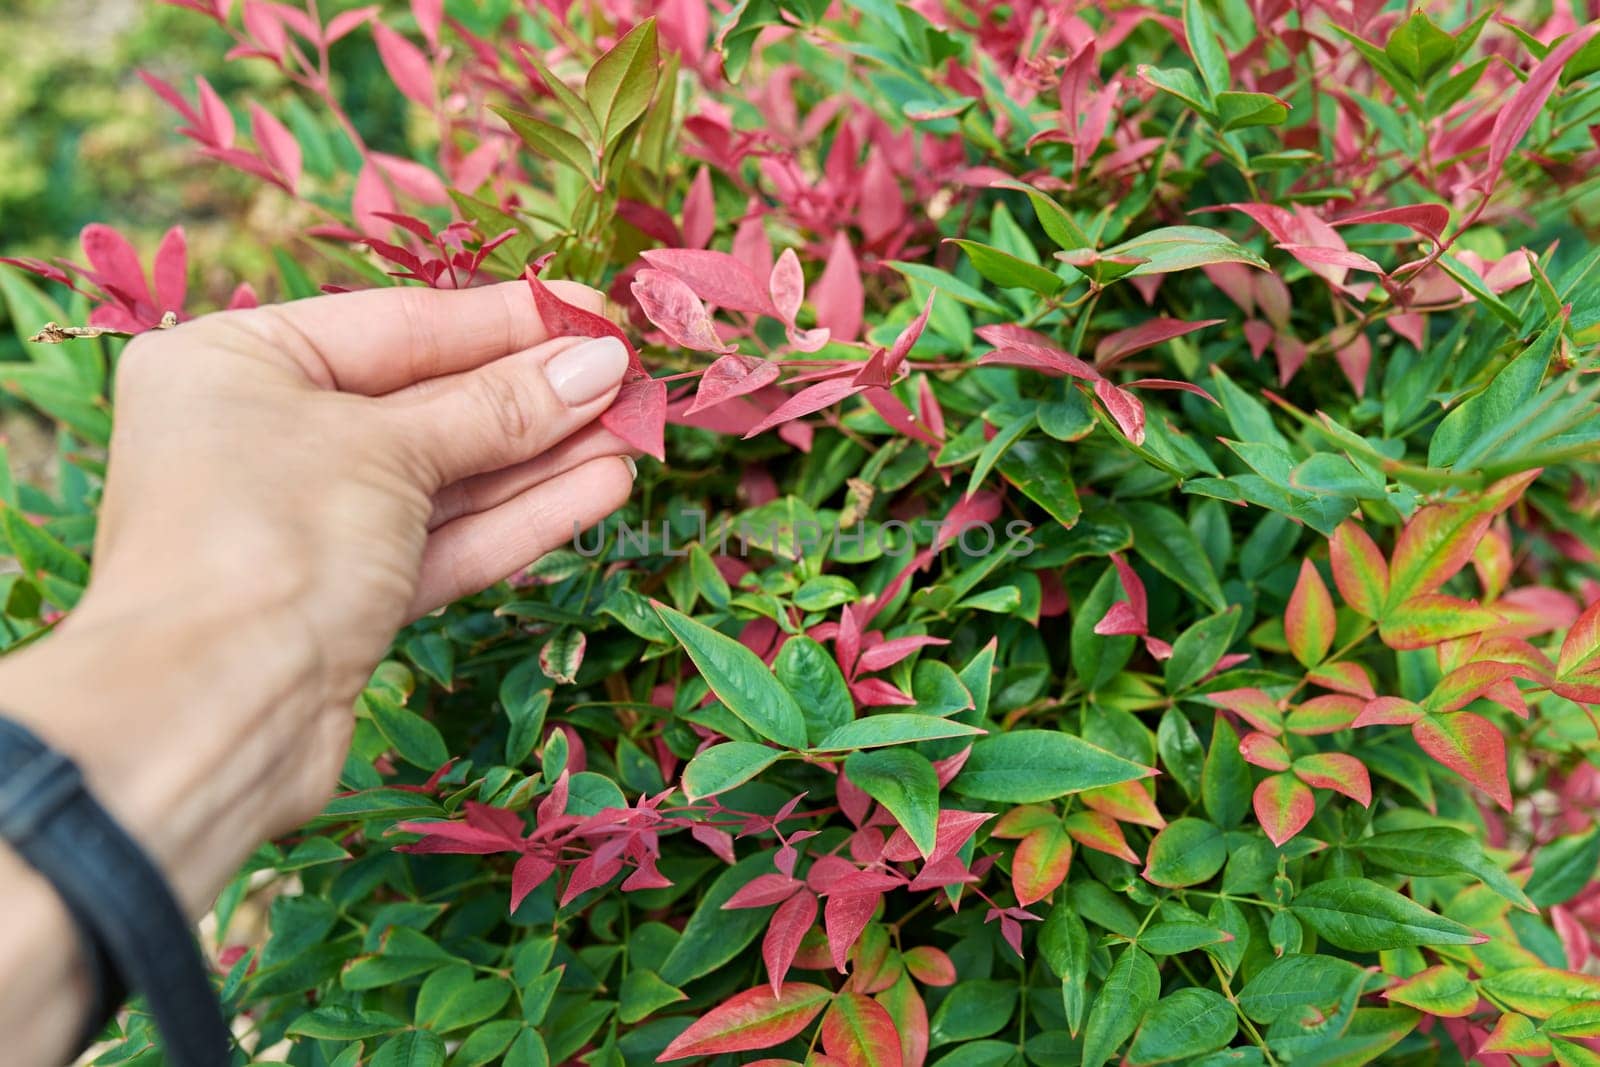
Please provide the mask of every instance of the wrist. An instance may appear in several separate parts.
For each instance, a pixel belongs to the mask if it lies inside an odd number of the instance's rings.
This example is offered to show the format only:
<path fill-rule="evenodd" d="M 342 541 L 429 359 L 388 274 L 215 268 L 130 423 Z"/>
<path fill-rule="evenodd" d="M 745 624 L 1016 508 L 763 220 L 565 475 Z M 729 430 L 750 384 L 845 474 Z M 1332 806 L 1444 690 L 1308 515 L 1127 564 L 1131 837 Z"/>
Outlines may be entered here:
<path fill-rule="evenodd" d="M 271 787 L 284 764 L 293 762 L 298 738 L 284 726 L 311 718 L 314 691 L 315 655 L 310 643 L 263 611 L 240 616 L 225 605 L 176 612 L 154 604 L 134 615 L 91 597 L 54 633 L 0 661 L 0 709 L 76 760 L 98 800 L 141 844 L 168 877 L 191 916 L 200 914 L 237 866 L 261 840 L 284 827 L 283 793 Z"/>

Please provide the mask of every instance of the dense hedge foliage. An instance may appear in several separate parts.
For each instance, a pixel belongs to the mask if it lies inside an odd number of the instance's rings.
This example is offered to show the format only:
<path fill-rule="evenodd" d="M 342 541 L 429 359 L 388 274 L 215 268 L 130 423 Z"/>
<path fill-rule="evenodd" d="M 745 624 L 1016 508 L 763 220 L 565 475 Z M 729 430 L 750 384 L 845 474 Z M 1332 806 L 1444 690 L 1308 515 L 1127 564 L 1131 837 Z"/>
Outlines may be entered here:
<path fill-rule="evenodd" d="M 533 271 L 608 287 L 640 361 L 606 425 L 648 455 L 633 504 L 526 575 L 413 625 L 365 690 L 339 796 L 300 835 L 263 848 L 218 903 L 219 979 L 250 1059 L 303 1065 L 631 1064 L 719 1056 L 824 1065 L 1600 1063 L 1600 721 L 1599 251 L 1594 250 L 1600 37 L 1569 8 L 1231 0 L 1115 5 L 793 0 L 555 3 L 417 0 L 407 12 L 184 0 L 293 99 L 282 107 L 147 78 L 206 157 L 279 188 L 305 236 L 234 302 L 359 284 L 468 285 Z M 163 240 L 150 274 L 116 231 L 91 225 L 78 263 L 22 264 L 74 290 L 64 308 L 14 273 L 0 276 L 18 324 L 91 324 L 114 333 L 32 350 L 4 379 L 63 427 L 66 454 L 55 490 L 0 484 L 0 524 L 21 567 L 3 580 L 9 640 L 27 639 L 71 607 L 87 573 L 114 337 L 188 315 L 183 231 Z M 135 1012 L 102 1062 L 155 1062 L 149 1021 Z M 330 57 L 377 55 L 394 88 L 375 102 Z M 618 329 L 556 301 L 530 272 L 529 299 L 573 333 Z M 272 894 L 266 943 L 229 941 L 240 903 Z M 387 107 L 400 128 L 351 117 Z"/>

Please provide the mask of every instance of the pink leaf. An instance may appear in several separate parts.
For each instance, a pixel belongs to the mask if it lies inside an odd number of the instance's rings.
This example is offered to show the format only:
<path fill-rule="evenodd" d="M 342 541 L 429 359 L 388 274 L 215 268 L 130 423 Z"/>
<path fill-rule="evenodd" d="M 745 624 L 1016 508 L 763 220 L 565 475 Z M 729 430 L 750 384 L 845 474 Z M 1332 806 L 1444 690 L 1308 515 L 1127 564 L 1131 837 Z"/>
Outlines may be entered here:
<path fill-rule="evenodd" d="M 763 956 L 775 996 L 778 992 L 804 937 L 815 921 L 818 911 L 818 898 L 811 890 L 803 888 L 783 902 L 772 915 L 763 942 Z"/>
<path fill-rule="evenodd" d="M 636 376 L 646 374 L 633 346 L 621 329 L 608 318 L 563 301 L 531 270 L 524 276 L 530 288 L 540 320 L 549 336 L 596 337 L 614 337 L 623 343 L 629 354 L 629 372 Z"/>
<path fill-rule="evenodd" d="M 685 243 L 692 248 L 700 249 L 707 245 L 715 231 L 716 221 L 712 182 L 709 168 L 701 167 L 686 193 L 682 214 L 682 228 Z"/>
<path fill-rule="evenodd" d="M 1147 349 L 1166 341 L 1224 321 L 1219 319 L 1184 322 L 1166 317 L 1159 317 L 1108 335 L 1095 347 L 1095 363 L 1103 368 L 1113 365 L 1128 356 Z"/>
<path fill-rule="evenodd" d="M 556 870 L 555 863 L 541 856 L 529 854 L 520 858 L 513 868 L 510 910 L 514 913 L 529 893 L 547 880 Z"/>
<path fill-rule="evenodd" d="M 133 245 L 119 232 L 110 226 L 92 222 L 81 231 L 80 242 L 85 256 L 93 270 L 93 280 L 103 288 L 113 287 L 134 299 L 149 301 L 150 295 L 143 269 Z"/>
<path fill-rule="evenodd" d="M 677 277 L 703 300 L 722 309 L 765 315 L 775 315 L 775 309 L 760 279 L 742 261 L 727 253 L 701 249 L 652 249 L 641 254 L 652 267 Z"/>
<path fill-rule="evenodd" d="M 1372 354 L 1370 343 L 1365 333 L 1358 333 L 1353 339 L 1337 348 L 1335 353 L 1336 359 L 1357 396 L 1363 396 Z"/>
<path fill-rule="evenodd" d="M 1310 245 L 1283 243 L 1277 247 L 1288 252 L 1308 267 L 1331 266 L 1362 270 L 1384 275 L 1383 268 L 1369 257 L 1344 249 Z"/>
<path fill-rule="evenodd" d="M 184 230 L 180 227 L 173 227 L 165 234 L 154 257 L 153 273 L 157 311 L 163 313 L 170 311 L 181 316 L 186 299 L 187 287 L 187 248 Z"/>
<path fill-rule="evenodd" d="M 1485 187 L 1492 186 L 1512 152 L 1532 125 L 1555 87 L 1562 69 L 1570 58 L 1577 53 L 1600 28 L 1600 23 L 1590 23 L 1566 38 L 1543 58 L 1507 104 L 1498 113 L 1489 136 L 1488 168 L 1482 180 Z"/>
<path fill-rule="evenodd" d="M 373 18 L 380 9 L 376 4 L 341 12 L 328 21 L 323 34 L 325 43 L 331 45 Z"/>
<path fill-rule="evenodd" d="M 722 907 L 726 910 L 733 910 L 771 906 L 788 899 L 803 887 L 803 883 L 789 875 L 770 873 L 756 876 L 734 893 Z"/>
<path fill-rule="evenodd" d="M 662 271 L 647 268 L 637 273 L 630 288 L 647 318 L 659 328 L 676 344 L 693 350 L 729 353 L 736 349 L 722 341 L 708 312 L 694 292 L 681 280 Z"/>
<path fill-rule="evenodd" d="M 942 444 L 942 438 L 931 432 L 895 394 L 884 388 L 872 388 L 865 391 L 863 396 L 879 415 L 897 432 L 935 448 Z"/>
<path fill-rule="evenodd" d="M 770 276 L 774 263 L 770 242 L 767 236 L 762 219 L 763 206 L 759 200 L 752 199 L 748 208 L 746 217 L 741 221 L 735 232 L 732 244 L 732 254 L 739 261 L 756 277 Z"/>
<path fill-rule="evenodd" d="M 393 213 L 397 207 L 387 184 L 376 167 L 369 161 L 362 169 L 357 179 L 352 204 L 352 215 L 357 226 L 367 237 L 382 238 L 390 232 L 390 223 L 382 218 L 382 214 Z"/>
<path fill-rule="evenodd" d="M 251 102 L 250 107 L 252 133 L 262 156 L 273 170 L 282 180 L 291 194 L 297 191 L 303 168 L 302 151 L 296 139 L 283 123 L 257 103 Z"/>
<path fill-rule="evenodd" d="M 860 655 L 857 665 L 857 670 L 863 672 L 875 671 L 885 669 L 903 660 L 922 647 L 935 646 L 949 644 L 948 640 L 929 636 L 916 635 L 892 639 L 869 648 Z"/>
<path fill-rule="evenodd" d="M 623 384 L 612 404 L 600 417 L 601 424 L 631 447 L 660 461 L 665 461 L 664 438 L 668 389 L 664 382 L 646 377 L 634 379 Z"/>
<path fill-rule="evenodd" d="M 748 439 L 780 424 L 817 412 L 865 389 L 847 378 L 837 378 L 817 383 L 798 392 L 769 414 L 743 436 Z"/>
<path fill-rule="evenodd" d="M 1048 340 L 1030 330 L 1005 324 L 981 326 L 975 332 L 978 337 L 995 346 L 996 350 L 980 357 L 978 363 L 1027 367 L 1090 381 L 1098 380 L 1101 376 L 1098 370 L 1082 360 L 1049 344 Z"/>
<path fill-rule="evenodd" d="M 431 48 L 438 49 L 439 31 L 443 20 L 444 10 L 443 0 L 412 0 L 411 8 L 419 29 Z"/>
<path fill-rule="evenodd" d="M 1134 445 L 1143 445 L 1145 418 L 1142 403 L 1128 391 L 1102 379 L 1094 383 L 1094 392 L 1119 427 Z"/>
<path fill-rule="evenodd" d="M 864 311 L 864 292 L 858 262 L 846 236 L 841 230 L 836 235 L 824 271 L 812 288 L 812 301 L 819 325 L 828 328 L 833 338 L 846 342 L 853 341 L 860 335 Z"/>
<path fill-rule="evenodd" d="M 370 158 L 393 184 L 398 191 L 423 203 L 436 205 L 449 203 L 448 190 L 439 175 L 425 165 L 409 159 L 377 152 L 370 152 Z"/>
<path fill-rule="evenodd" d="M 793 325 L 804 298 L 805 284 L 801 265 L 793 249 L 785 249 L 772 269 L 769 280 L 769 291 L 779 319 L 787 325 Z"/>
<path fill-rule="evenodd" d="M 421 106 L 431 109 L 435 106 L 437 93 L 431 66 L 425 54 L 413 43 L 381 22 L 374 22 L 372 29 L 381 60 L 390 77 L 402 94 Z"/>
<path fill-rule="evenodd" d="M 858 892 L 834 892 L 828 898 L 824 911 L 825 929 L 832 960 L 840 973 L 845 973 L 849 953 L 874 913 L 882 897 L 881 888 Z"/>
<path fill-rule="evenodd" d="M 770 384 L 779 377 L 780 369 L 778 364 L 752 356 L 729 354 L 717 359 L 702 375 L 694 401 L 684 412 L 689 414 L 756 391 Z"/>
<path fill-rule="evenodd" d="M 889 350 L 887 360 L 887 368 L 891 377 L 896 373 L 924 332 L 934 303 L 935 293 L 930 292 L 922 311 L 902 330 Z"/>
<path fill-rule="evenodd" d="M 205 78 L 197 77 L 196 82 L 198 89 L 201 116 L 207 141 L 214 147 L 229 148 L 233 146 L 236 132 L 233 117 L 227 106 Z"/>
<path fill-rule="evenodd" d="M 1129 382 L 1127 388 L 1138 388 L 1171 391 L 1182 391 L 1196 395 L 1214 404 L 1218 403 L 1210 393 L 1201 387 L 1192 383 L 1176 380 L 1156 378 L 1144 378 Z"/>
<path fill-rule="evenodd" d="M 1414 204 L 1361 213 L 1339 219 L 1330 224 L 1336 227 L 1351 225 L 1384 223 L 1405 226 L 1438 242 L 1450 219 L 1449 208 L 1439 204 Z"/>

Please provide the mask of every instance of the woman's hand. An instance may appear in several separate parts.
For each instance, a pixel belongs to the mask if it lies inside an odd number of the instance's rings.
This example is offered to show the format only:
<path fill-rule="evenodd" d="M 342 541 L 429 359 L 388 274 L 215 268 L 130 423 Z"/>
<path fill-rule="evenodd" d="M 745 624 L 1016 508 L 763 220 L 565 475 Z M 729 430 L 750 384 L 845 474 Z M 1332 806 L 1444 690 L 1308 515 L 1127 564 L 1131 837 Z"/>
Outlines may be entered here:
<path fill-rule="evenodd" d="M 118 367 L 115 426 L 91 582 L 82 602 L 54 634 L 0 662 L 0 708 L 79 760 L 95 793 L 164 866 L 190 910 L 198 913 L 255 845 L 318 812 L 334 788 L 353 726 L 351 705 L 399 625 L 515 572 L 621 505 L 632 488 L 633 465 L 625 444 L 592 422 L 614 398 L 628 361 L 619 341 L 549 337 L 522 282 L 462 291 L 376 290 L 214 315 L 130 342 Z M 46 927 L 13 910 L 0 923 L 0 971 Z M 561 298 L 598 312 L 602 297 L 583 286 L 552 284 Z M 2 856 L 0 884 L 17 875 L 15 858 Z"/>

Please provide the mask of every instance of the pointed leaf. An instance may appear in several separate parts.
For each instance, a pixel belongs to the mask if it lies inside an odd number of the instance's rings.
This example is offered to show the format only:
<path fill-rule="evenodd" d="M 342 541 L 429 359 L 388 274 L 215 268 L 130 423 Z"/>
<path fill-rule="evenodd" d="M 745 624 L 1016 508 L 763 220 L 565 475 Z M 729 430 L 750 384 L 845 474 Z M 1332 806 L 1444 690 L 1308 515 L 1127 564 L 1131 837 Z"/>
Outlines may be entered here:
<path fill-rule="evenodd" d="M 788 748 L 803 748 L 806 743 L 804 719 L 799 707 L 759 657 L 742 644 L 662 604 L 654 603 L 654 608 L 664 623 L 687 652 L 709 687 L 730 711 L 760 736 Z"/>
<path fill-rule="evenodd" d="M 796 1036 L 819 1014 L 833 996 L 828 989 L 810 983 L 784 983 L 778 996 L 765 986 L 735 995 L 709 1011 L 674 1039 L 658 1057 L 656 1062 L 770 1048 Z"/>

